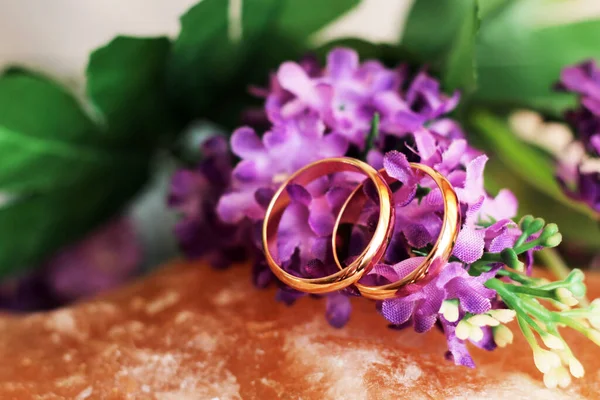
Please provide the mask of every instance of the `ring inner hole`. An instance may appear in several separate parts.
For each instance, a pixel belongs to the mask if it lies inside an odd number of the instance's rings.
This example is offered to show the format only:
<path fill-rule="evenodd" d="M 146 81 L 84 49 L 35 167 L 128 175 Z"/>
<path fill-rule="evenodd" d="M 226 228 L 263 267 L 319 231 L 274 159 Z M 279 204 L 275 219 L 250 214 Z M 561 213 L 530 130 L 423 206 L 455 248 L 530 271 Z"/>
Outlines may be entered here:
<path fill-rule="evenodd" d="M 373 183 L 362 173 L 343 171 L 318 178 L 304 185 L 298 185 L 294 179 L 286 189 L 291 198 L 290 203 L 283 212 L 277 230 L 277 253 L 281 267 L 287 272 L 295 276 L 305 278 L 319 278 L 339 272 L 333 258 L 331 240 L 334 224 L 340 209 L 353 190 L 361 183 L 366 182 L 365 187 L 374 187 Z M 310 202 L 308 206 L 303 203 L 304 199 L 298 195 L 299 190 L 295 185 L 301 186 L 310 196 Z M 374 205 L 378 212 L 379 197 L 374 189 L 375 201 Z M 360 249 L 353 245 L 350 247 L 358 249 L 358 255 L 365 248 L 370 237 Z M 299 244 L 292 253 L 289 245 L 295 243 Z M 349 249 L 350 242 L 340 244 Z M 280 259 L 282 254 L 286 259 Z M 291 194 L 296 191 L 296 195 Z"/>

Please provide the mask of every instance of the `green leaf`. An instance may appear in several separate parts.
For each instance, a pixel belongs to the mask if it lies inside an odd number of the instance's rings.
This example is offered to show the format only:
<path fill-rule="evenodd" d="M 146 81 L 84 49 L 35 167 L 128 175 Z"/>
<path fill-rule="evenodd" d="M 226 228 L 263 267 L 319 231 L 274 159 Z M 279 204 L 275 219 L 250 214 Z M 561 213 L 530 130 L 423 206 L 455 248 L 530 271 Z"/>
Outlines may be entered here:
<path fill-rule="evenodd" d="M 358 5 L 361 0 L 337 0 L 333 1 L 313 0 L 282 0 L 283 6 L 280 15 L 277 20 L 276 28 L 288 36 L 296 38 L 305 39 L 334 20 L 341 18 L 344 14 Z"/>
<path fill-rule="evenodd" d="M 443 72 L 443 83 L 446 90 L 450 91 L 461 89 L 465 92 L 471 92 L 475 90 L 477 84 L 475 55 L 476 37 L 479 27 L 478 6 L 476 0 L 472 0 L 472 7 L 466 10 L 462 24 L 458 31 L 450 49 Z"/>
<path fill-rule="evenodd" d="M 20 269 L 33 266 L 55 251 L 88 233 L 94 228 L 122 210 L 125 201 L 133 196 L 145 181 L 148 173 L 146 166 L 141 165 L 136 169 L 123 170 L 113 169 L 102 171 L 96 176 L 83 181 L 67 189 L 60 189 L 47 193 L 28 196 L 0 208 L 0 270 L 0 277 L 4 277 Z M 76 163 L 72 168 L 77 168 Z"/>
<path fill-rule="evenodd" d="M 62 246 L 86 233 L 121 209 L 146 180 L 151 153 L 147 147 L 124 146 L 132 142 L 126 132 L 112 136 L 98 129 L 86 115 L 72 95 L 46 77 L 14 69 L 0 77 L 0 192 L 12 194 L 15 200 L 0 207 L 0 275 L 40 261 Z"/>
<path fill-rule="evenodd" d="M 138 38 L 119 36 L 106 45 L 96 50 L 91 54 L 87 70 L 87 94 L 102 116 L 105 127 L 105 137 L 107 141 L 112 140 L 123 146 L 135 145 L 141 147 L 152 147 L 153 143 L 165 133 L 173 130 L 171 112 L 166 98 L 165 73 L 167 57 L 170 50 L 170 40 L 164 37 L 154 38 Z"/>
<path fill-rule="evenodd" d="M 105 162 L 108 166 L 113 157 L 103 150 L 96 148 L 100 141 L 100 133 L 72 96 L 55 83 L 41 76 L 14 69 L 0 77 L 0 190 L 13 193 L 51 190 L 71 184 L 90 165 Z"/>
<path fill-rule="evenodd" d="M 543 14 L 546 1 L 540 0 L 507 1 L 507 6 L 491 18 L 483 19 L 477 49 L 477 62 L 479 66 L 479 89 L 477 93 L 477 100 L 498 103 L 508 103 L 537 108 L 551 112 L 557 113 L 573 103 L 573 96 L 554 92 L 552 86 L 558 80 L 561 69 L 566 66 L 590 58 L 600 58 L 600 19 L 591 20 L 554 26 L 546 26 L 541 23 L 539 16 Z"/>
<path fill-rule="evenodd" d="M 249 85 L 268 85 L 268 72 L 277 68 L 280 63 L 286 60 L 297 60 L 310 50 L 309 36 L 358 4 L 360 0 L 339 0 L 328 2 L 312 0 L 242 0 L 241 21 L 241 38 L 231 37 L 232 27 L 228 18 L 228 1 L 218 0 L 204 0 L 187 12 L 181 19 L 181 31 L 173 46 L 172 57 L 168 64 L 169 94 L 187 118 L 207 118 L 228 128 L 238 125 L 241 110 L 259 103 L 246 93 Z"/>
<path fill-rule="evenodd" d="M 203 0 L 181 17 L 181 31 L 173 46 L 168 66 L 168 73 L 170 94 L 179 107 L 183 107 L 189 118 L 206 116 L 207 107 L 212 104 L 219 105 L 226 103 L 231 95 L 229 90 L 230 84 L 244 69 L 244 63 L 252 61 L 251 57 L 260 44 L 260 39 L 265 36 L 272 21 L 279 11 L 280 4 L 279 0 L 244 0 L 241 12 L 241 38 L 231 37 L 228 15 L 229 2 L 221 0 Z"/>
<path fill-rule="evenodd" d="M 478 6 L 478 0 L 458 0 L 450 1 L 428 0 L 416 0 L 411 8 L 402 39 L 402 45 L 410 52 L 418 56 L 420 62 L 429 64 L 439 73 L 446 90 L 462 89 L 466 91 L 474 91 L 476 84 L 476 68 L 475 57 L 476 35 L 479 27 Z"/>
<path fill-rule="evenodd" d="M 402 44 L 409 51 L 419 57 L 420 61 L 429 63 L 435 68 L 440 68 L 444 65 L 449 50 L 453 47 L 457 37 L 461 36 L 461 30 L 473 12 L 475 0 L 454 0 L 450 1 L 430 0 L 415 0 L 410 10 L 402 37 Z"/>
<path fill-rule="evenodd" d="M 11 68 L 0 77 L 0 126 L 7 130 L 18 132 L 27 137 L 36 138 L 58 139 L 80 144 L 97 144 L 100 140 L 97 127 L 83 111 L 80 105 L 70 93 L 54 82 L 40 75 L 25 71 L 21 69 Z"/>

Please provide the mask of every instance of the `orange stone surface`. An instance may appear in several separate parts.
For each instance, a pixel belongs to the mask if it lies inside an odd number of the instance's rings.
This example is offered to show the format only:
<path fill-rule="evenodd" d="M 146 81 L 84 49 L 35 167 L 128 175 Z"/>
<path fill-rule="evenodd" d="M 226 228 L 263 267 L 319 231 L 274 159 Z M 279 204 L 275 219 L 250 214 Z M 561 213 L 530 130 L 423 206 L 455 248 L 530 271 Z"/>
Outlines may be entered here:
<path fill-rule="evenodd" d="M 373 302 L 355 298 L 351 321 L 344 329 L 333 329 L 324 319 L 324 300 L 305 298 L 292 307 L 275 302 L 273 290 L 258 290 L 251 285 L 249 267 L 241 265 L 225 271 L 216 271 L 201 263 L 175 263 L 143 280 L 102 297 L 53 312 L 24 316 L 0 316 L 0 399 L 148 399 L 171 400 L 208 399 L 502 399 L 561 399 L 600 398 L 600 349 L 577 334 L 568 331 L 565 336 L 586 369 L 586 376 L 567 389 L 545 389 L 524 339 L 515 330 L 515 341 L 511 346 L 489 353 L 475 348 L 472 353 L 479 368 L 473 370 L 456 366 L 442 358 L 446 348 L 444 336 L 435 330 L 425 334 L 387 329 L 385 320 L 375 311 Z M 600 296 L 600 275 L 588 279 L 591 297 Z"/>

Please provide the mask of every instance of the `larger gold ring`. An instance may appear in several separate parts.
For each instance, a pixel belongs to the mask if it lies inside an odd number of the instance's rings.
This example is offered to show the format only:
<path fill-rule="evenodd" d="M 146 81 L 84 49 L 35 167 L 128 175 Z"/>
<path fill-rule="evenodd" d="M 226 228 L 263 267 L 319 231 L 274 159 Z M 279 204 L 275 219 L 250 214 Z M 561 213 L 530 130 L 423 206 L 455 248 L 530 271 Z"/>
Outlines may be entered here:
<path fill-rule="evenodd" d="M 426 165 L 418 163 L 410 163 L 411 167 L 426 174 L 432 178 L 441 191 L 444 207 L 444 216 L 441 231 L 437 240 L 432 249 L 423 262 L 407 276 L 398 281 L 379 286 L 366 286 L 357 282 L 356 286 L 363 296 L 369 298 L 377 300 L 383 300 L 395 297 L 397 292 L 400 288 L 423 278 L 427 275 L 432 265 L 442 265 L 446 263 L 452 253 L 460 228 L 461 218 L 458 198 L 454 189 L 447 179 L 433 169 Z M 361 185 L 352 192 L 340 210 L 334 226 L 333 237 L 336 237 L 339 226 L 343 220 L 346 213 L 357 215 L 367 200 Z M 344 270 L 337 253 L 335 239 L 332 243 L 335 263 L 340 269 Z M 379 172 L 389 186 L 395 181 L 382 168 Z"/>
<path fill-rule="evenodd" d="M 354 284 L 379 261 L 385 252 L 394 222 L 394 208 L 392 204 L 392 193 L 387 183 L 379 173 L 369 165 L 357 159 L 341 157 L 320 160 L 306 166 L 292 174 L 279 188 L 275 193 L 267 209 L 263 223 L 262 236 L 263 248 L 267 263 L 272 271 L 282 282 L 299 291 L 310 293 L 325 293 L 339 290 Z M 367 176 L 373 183 L 379 195 L 379 203 L 380 211 L 377 226 L 369 244 L 358 257 L 344 269 L 334 274 L 319 278 L 302 278 L 286 272 L 274 259 L 271 250 L 276 243 L 276 234 L 283 212 L 291 200 L 286 189 L 290 183 L 305 185 L 320 177 L 340 172 L 358 172 Z M 337 219 L 339 224 L 340 218 L 341 212 Z"/>

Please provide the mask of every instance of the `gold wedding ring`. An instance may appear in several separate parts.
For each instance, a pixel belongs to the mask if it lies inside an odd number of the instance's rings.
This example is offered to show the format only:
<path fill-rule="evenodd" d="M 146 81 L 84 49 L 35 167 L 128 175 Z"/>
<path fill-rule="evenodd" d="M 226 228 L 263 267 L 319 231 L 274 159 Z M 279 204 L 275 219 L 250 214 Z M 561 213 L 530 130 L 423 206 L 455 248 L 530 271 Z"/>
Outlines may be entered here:
<path fill-rule="evenodd" d="M 353 158 L 342 157 L 319 160 L 304 167 L 290 176 L 276 191 L 266 211 L 262 232 L 263 250 L 269 267 L 279 280 L 296 290 L 309 293 L 325 293 L 340 290 L 354 284 L 364 297 L 379 300 L 393 298 L 401 287 L 415 282 L 425 277 L 434 270 L 438 274 L 440 269 L 431 267 L 445 265 L 452 253 L 460 228 L 460 210 L 458 198 L 451 184 L 439 173 L 427 165 L 416 163 L 410 163 L 411 167 L 421 174 L 429 176 L 440 189 L 444 206 L 444 214 L 441 232 L 431 251 L 417 268 L 401 280 L 380 286 L 367 286 L 357 282 L 382 259 L 389 243 L 394 224 L 394 214 L 395 210 L 389 185 L 396 181 L 383 169 L 378 172 L 366 163 Z M 304 278 L 293 275 L 284 270 L 273 256 L 279 224 L 284 211 L 291 201 L 290 197 L 286 189 L 291 184 L 307 185 L 320 177 L 330 175 L 339 172 L 358 172 L 368 177 L 350 195 L 342 206 L 336 219 L 332 236 L 332 247 L 334 260 L 340 271 L 321 278 Z M 379 216 L 373 235 L 365 249 L 346 267 L 341 264 L 336 249 L 336 240 L 339 227 L 342 222 L 355 222 L 360 214 L 368 199 L 363 189 L 364 183 L 368 179 L 373 183 L 379 197 Z"/>
<path fill-rule="evenodd" d="M 383 300 L 395 297 L 397 292 L 401 287 L 415 282 L 425 277 L 428 273 L 432 265 L 444 266 L 452 253 L 460 228 L 461 220 L 459 202 L 455 191 L 448 180 L 429 166 L 418 163 L 410 163 L 411 167 L 421 173 L 429 176 L 440 189 L 444 206 L 444 216 L 441 231 L 432 249 L 421 264 L 409 274 L 400 280 L 382 286 L 368 286 L 358 283 L 354 284 L 364 297 L 377 300 Z M 344 219 L 346 213 L 353 214 L 361 211 L 366 197 L 360 184 L 350 195 L 340 210 L 334 226 L 333 237 L 335 238 L 340 224 Z M 396 180 L 388 175 L 383 168 L 379 172 L 389 186 Z M 344 270 L 337 253 L 334 240 L 333 249 L 334 260 L 339 269 Z"/>
<path fill-rule="evenodd" d="M 340 290 L 354 284 L 382 258 L 394 225 L 394 210 L 391 190 L 383 178 L 376 170 L 366 163 L 354 158 L 341 157 L 324 159 L 312 163 L 295 172 L 284 182 L 275 193 L 266 211 L 262 232 L 263 249 L 268 266 L 280 281 L 297 290 L 309 293 L 325 293 Z M 362 174 L 372 181 L 379 195 L 379 204 L 380 210 L 378 222 L 370 242 L 360 255 L 353 260 L 350 264 L 337 273 L 320 278 L 302 278 L 286 272 L 273 257 L 273 251 L 276 246 L 277 230 L 284 210 L 289 205 L 291 200 L 286 189 L 290 184 L 306 185 L 320 177 L 340 172 L 357 172 Z"/>

